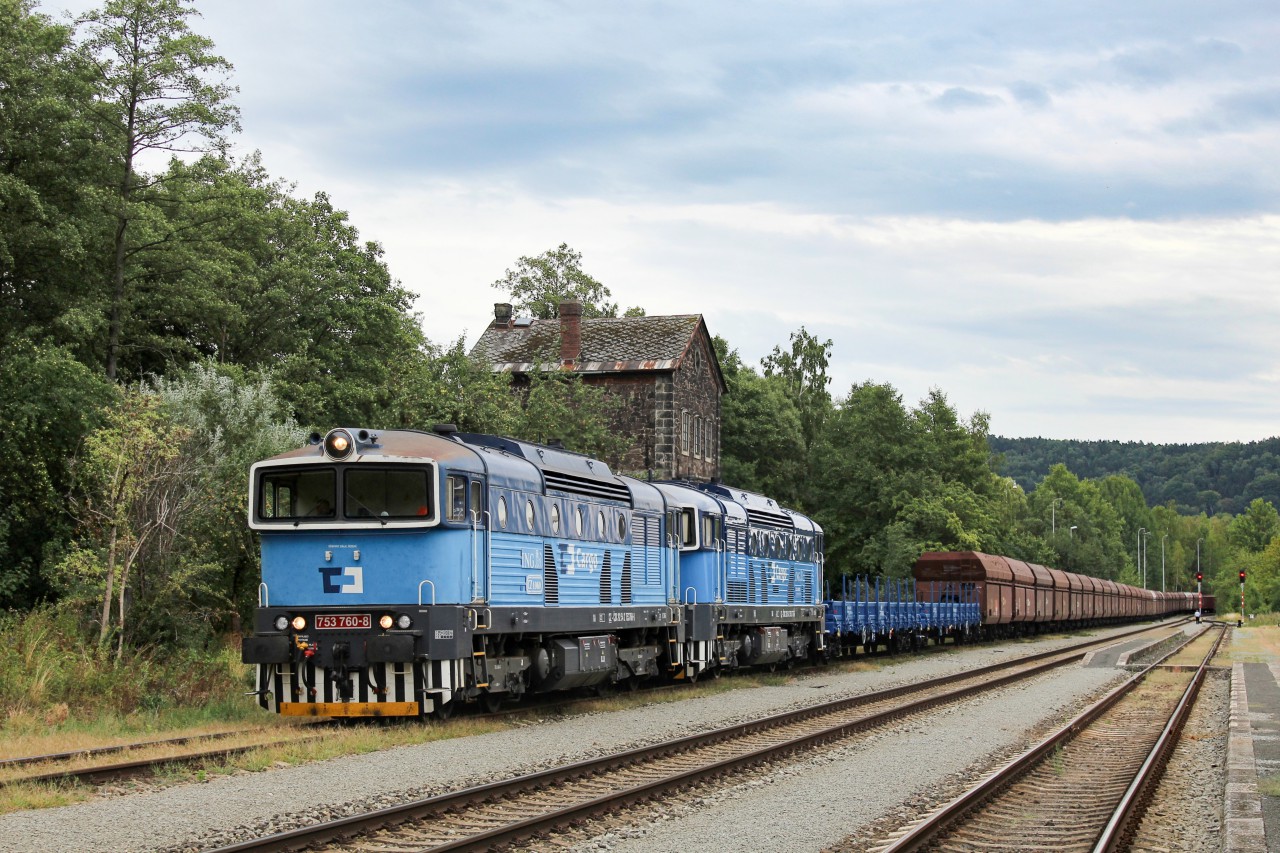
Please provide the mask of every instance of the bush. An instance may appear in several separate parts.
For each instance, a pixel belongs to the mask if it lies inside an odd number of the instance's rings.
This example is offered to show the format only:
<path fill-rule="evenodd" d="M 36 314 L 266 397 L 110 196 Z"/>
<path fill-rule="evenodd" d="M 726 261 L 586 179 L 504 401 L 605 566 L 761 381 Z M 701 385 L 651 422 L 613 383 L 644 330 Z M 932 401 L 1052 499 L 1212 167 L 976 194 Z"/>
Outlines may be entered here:
<path fill-rule="evenodd" d="M 0 646 L 11 652 L 0 658 L 0 703 L 11 719 L 37 717 L 54 726 L 66 720 L 81 721 L 146 712 L 206 709 L 240 701 L 249 679 L 248 669 L 239 662 L 238 650 L 225 641 L 206 649 L 126 648 L 119 659 L 111 647 L 98 644 L 95 633 L 88 629 L 78 614 L 65 607 L 45 606 L 26 613 L 11 611 L 0 615 Z"/>

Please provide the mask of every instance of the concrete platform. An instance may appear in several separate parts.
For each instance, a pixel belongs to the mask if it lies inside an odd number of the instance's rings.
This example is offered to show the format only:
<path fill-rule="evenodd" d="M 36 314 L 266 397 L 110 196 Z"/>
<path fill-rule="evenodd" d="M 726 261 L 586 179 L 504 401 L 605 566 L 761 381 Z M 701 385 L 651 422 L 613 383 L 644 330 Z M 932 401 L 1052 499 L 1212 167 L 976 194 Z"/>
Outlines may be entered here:
<path fill-rule="evenodd" d="M 1232 692 L 1230 730 L 1228 744 L 1224 850 L 1228 853 L 1262 853 L 1280 850 L 1280 798 L 1262 796 L 1258 784 L 1259 772 L 1266 774 L 1280 769 L 1280 671 L 1274 664 L 1237 663 L 1232 666 Z"/>

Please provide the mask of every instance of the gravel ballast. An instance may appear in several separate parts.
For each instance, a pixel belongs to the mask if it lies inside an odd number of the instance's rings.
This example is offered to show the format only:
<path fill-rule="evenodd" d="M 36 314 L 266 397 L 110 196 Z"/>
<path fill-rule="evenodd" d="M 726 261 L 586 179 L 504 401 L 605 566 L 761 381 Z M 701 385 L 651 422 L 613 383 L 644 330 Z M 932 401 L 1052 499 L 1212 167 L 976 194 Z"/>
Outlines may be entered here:
<path fill-rule="evenodd" d="M 90 851 L 204 850 L 260 834 L 290 828 L 709 729 L 803 705 L 969 669 L 1032 651 L 1074 644 L 1080 637 L 1058 638 L 1008 647 L 978 646 L 918 657 L 896 657 L 873 672 L 839 672 L 829 669 L 802 674 L 784 686 L 755 688 L 614 712 L 561 717 L 505 731 L 254 773 L 243 773 L 127 796 L 105 797 L 67 807 L 0 816 L 0 851 L 71 849 Z M 663 804 L 650 823 L 585 843 L 583 849 L 658 851 L 821 849 L 984 760 L 994 751 L 1014 749 L 1025 741 L 1027 731 L 1043 721 L 1065 719 L 1070 708 L 1120 676 L 1115 670 L 1069 666 L 1029 683 L 1001 690 L 996 696 L 947 708 L 761 774 L 753 774 L 740 785 L 703 794 L 692 792 L 685 804 Z"/>

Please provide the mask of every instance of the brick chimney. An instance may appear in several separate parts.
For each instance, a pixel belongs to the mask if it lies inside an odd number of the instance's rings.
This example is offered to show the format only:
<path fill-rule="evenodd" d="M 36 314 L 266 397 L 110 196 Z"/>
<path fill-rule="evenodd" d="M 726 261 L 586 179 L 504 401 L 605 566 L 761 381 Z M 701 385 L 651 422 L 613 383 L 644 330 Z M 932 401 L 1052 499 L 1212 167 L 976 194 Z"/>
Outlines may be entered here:
<path fill-rule="evenodd" d="M 511 303 L 494 303 L 494 319 L 490 326 L 493 328 L 510 329 L 512 325 L 513 312 Z"/>
<path fill-rule="evenodd" d="M 576 362 L 580 355 L 581 347 L 581 327 L 582 305 L 578 300 L 560 302 L 558 309 L 561 332 L 560 356 L 562 364 L 570 364 Z"/>

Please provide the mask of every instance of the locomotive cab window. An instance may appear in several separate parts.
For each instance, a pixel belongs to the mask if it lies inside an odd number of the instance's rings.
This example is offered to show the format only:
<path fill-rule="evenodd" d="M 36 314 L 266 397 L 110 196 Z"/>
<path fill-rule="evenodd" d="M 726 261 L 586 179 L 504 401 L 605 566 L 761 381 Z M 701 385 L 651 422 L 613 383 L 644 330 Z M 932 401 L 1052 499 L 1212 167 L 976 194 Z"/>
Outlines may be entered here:
<path fill-rule="evenodd" d="M 352 519 L 370 518 L 418 519 L 431 515 L 431 503 L 429 497 L 429 471 L 425 468 L 400 469 L 382 468 L 353 468 L 346 469 L 344 476 L 344 517 Z"/>
<path fill-rule="evenodd" d="M 455 476 L 449 476 L 446 481 L 447 521 L 462 522 L 466 521 L 467 481 L 465 477 Z"/>
<path fill-rule="evenodd" d="M 709 549 L 714 549 L 718 540 L 718 519 L 714 516 L 707 514 L 703 514 L 702 519 L 702 531 L 701 542 L 703 547 Z"/>
<path fill-rule="evenodd" d="M 271 471 L 261 474 L 257 504 L 257 515 L 264 520 L 333 519 L 336 505 L 335 472 L 331 469 L 300 471 L 296 469 Z"/>
<path fill-rule="evenodd" d="M 681 550 L 689 550 L 697 547 L 697 528 L 696 511 L 692 508 L 682 508 L 678 514 L 680 544 Z"/>

